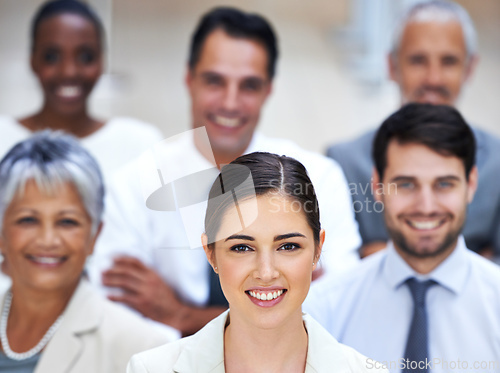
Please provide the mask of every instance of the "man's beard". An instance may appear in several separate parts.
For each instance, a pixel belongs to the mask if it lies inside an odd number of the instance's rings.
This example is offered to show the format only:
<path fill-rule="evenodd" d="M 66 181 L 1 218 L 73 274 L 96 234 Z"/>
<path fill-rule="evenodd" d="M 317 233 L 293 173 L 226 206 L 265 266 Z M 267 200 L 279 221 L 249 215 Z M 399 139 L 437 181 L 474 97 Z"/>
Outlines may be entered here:
<path fill-rule="evenodd" d="M 419 250 L 414 246 L 410 244 L 400 230 L 394 229 L 390 227 L 386 219 L 386 225 L 389 235 L 395 246 L 408 255 L 418 258 L 430 258 L 439 256 L 448 250 L 452 244 L 456 242 L 463 229 L 465 222 L 466 210 L 463 215 L 462 220 L 456 229 L 448 232 L 441 243 L 434 250 L 430 251 L 428 246 L 423 249 L 425 250 Z"/>
<path fill-rule="evenodd" d="M 404 236 L 401 232 L 397 230 L 393 230 L 388 228 L 389 235 L 393 241 L 395 246 L 399 248 L 403 252 L 414 257 L 419 258 L 427 258 L 436 257 L 447 251 L 450 247 L 457 239 L 461 231 L 461 229 L 457 231 L 449 232 L 445 237 L 441 244 L 433 251 L 426 250 L 422 250 L 418 251 L 415 247 L 409 244 Z"/>

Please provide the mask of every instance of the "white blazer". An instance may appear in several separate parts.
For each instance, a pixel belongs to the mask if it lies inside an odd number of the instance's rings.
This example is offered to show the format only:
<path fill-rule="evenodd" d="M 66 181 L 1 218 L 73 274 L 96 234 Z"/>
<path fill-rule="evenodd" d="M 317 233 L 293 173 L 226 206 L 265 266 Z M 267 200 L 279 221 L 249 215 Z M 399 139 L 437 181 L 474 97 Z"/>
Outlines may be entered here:
<path fill-rule="evenodd" d="M 194 335 L 177 341 L 133 356 L 127 368 L 127 373 L 224 373 L 224 330 L 229 311 L 227 311 L 210 322 L 202 329 Z M 303 318 L 308 335 L 308 347 L 305 373 L 319 373 L 323 372 L 350 373 L 376 372 L 388 373 L 387 370 L 370 368 L 369 361 L 374 362 L 353 349 L 338 342 L 318 323 L 308 315 L 304 314 Z"/>
<path fill-rule="evenodd" d="M 125 373 L 127 362 L 133 354 L 155 347 L 168 342 L 166 335 L 132 312 L 104 298 L 83 279 L 77 288 L 64 312 L 64 319 L 42 353 L 33 373 Z M 1 304 L 4 304 L 5 292 L 0 296 Z"/>

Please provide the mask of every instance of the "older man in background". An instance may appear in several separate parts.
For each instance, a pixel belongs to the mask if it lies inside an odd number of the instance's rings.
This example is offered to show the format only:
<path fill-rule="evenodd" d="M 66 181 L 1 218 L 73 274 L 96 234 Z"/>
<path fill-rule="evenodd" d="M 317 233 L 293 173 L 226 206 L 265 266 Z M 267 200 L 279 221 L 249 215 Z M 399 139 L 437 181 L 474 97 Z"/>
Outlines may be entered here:
<path fill-rule="evenodd" d="M 401 104 L 415 102 L 455 106 L 465 84 L 471 77 L 478 61 L 476 35 L 473 23 L 465 10 L 457 4 L 446 1 L 431 1 L 417 4 L 410 8 L 401 19 L 394 35 L 392 49 L 388 57 L 390 78 L 398 84 L 401 97 Z M 500 170 L 500 139 L 478 128 L 472 128 L 477 144 L 477 165 L 479 172 L 478 191 L 468 210 L 467 221 L 464 230 L 464 235 L 468 248 L 488 256 L 500 256 L 500 185 L 497 181 Z M 373 164 L 371 158 L 372 144 L 375 134 L 373 130 L 352 141 L 334 145 L 328 149 L 328 156 L 336 160 L 342 167 L 350 185 L 354 185 L 352 196 L 358 223 L 363 242 L 362 255 L 366 256 L 385 247 L 388 238 L 383 219 L 383 206 L 374 200 L 370 186 Z"/>

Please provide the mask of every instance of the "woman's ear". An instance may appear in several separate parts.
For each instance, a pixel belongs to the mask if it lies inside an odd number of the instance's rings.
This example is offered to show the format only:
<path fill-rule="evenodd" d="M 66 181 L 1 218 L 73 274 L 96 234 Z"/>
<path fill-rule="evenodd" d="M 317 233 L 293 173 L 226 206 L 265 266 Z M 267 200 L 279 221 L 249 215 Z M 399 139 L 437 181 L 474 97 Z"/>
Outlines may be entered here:
<path fill-rule="evenodd" d="M 317 246 L 316 247 L 314 258 L 313 266 L 313 270 L 315 270 L 318 264 L 318 262 L 320 258 L 322 250 L 322 247 L 324 243 L 325 237 L 326 234 L 324 229 L 321 229 L 319 237 L 319 242 Z"/>
<path fill-rule="evenodd" d="M 217 271 L 217 265 L 215 259 L 214 247 L 210 248 L 208 245 L 208 238 L 207 236 L 204 232 L 201 236 L 202 245 L 206 255 L 208 261 L 212 267 L 215 273 L 219 273 Z"/>
<path fill-rule="evenodd" d="M 103 226 L 104 223 L 101 221 L 98 226 L 93 238 L 92 241 L 88 254 L 88 256 L 92 255 L 95 247 L 96 242 L 102 230 Z"/>

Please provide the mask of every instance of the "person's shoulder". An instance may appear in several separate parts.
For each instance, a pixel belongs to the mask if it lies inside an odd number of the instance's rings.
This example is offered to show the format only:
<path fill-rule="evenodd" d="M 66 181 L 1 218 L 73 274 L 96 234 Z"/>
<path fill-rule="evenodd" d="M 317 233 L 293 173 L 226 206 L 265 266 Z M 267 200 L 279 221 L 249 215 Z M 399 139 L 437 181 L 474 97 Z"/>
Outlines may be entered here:
<path fill-rule="evenodd" d="M 110 193 L 127 194 L 131 193 L 135 194 L 141 190 L 141 186 L 146 183 L 146 180 L 155 183 L 155 185 L 159 184 L 158 173 L 154 152 L 150 150 L 146 150 L 126 163 L 125 163 L 114 172 L 110 179 L 110 183 L 109 187 Z"/>
<path fill-rule="evenodd" d="M 384 367 L 382 363 L 378 362 L 375 360 L 367 357 L 357 351 L 353 348 L 349 346 L 339 343 L 340 347 L 349 367 L 352 372 L 367 372 L 388 373 L 389 371 Z"/>
<path fill-rule="evenodd" d="M 64 346 L 70 335 L 83 335 L 83 347 L 86 352 L 84 359 L 90 358 L 105 361 L 113 361 L 115 366 L 121 366 L 123 370 L 131 356 L 137 353 L 163 344 L 171 340 L 163 330 L 157 329 L 151 325 L 147 321 L 120 305 L 113 303 L 102 295 L 86 280 L 82 280 L 76 289 L 65 311 L 63 321 L 53 341 L 53 346 Z"/>
<path fill-rule="evenodd" d="M 330 147 L 327 151 L 327 156 L 336 161 L 342 168 L 349 182 L 360 183 L 364 185 L 368 182 L 373 169 L 372 152 L 372 145 L 375 134 L 374 129 L 353 140 L 336 144 Z"/>
<path fill-rule="evenodd" d="M 127 369 L 127 373 L 140 373 L 144 372 L 153 373 L 163 373 L 172 372 L 172 369 L 183 349 L 184 344 L 189 343 L 193 336 L 190 336 L 174 342 L 168 343 L 163 345 L 134 355 L 130 361 Z"/>
<path fill-rule="evenodd" d="M 490 132 L 480 128 L 472 127 L 472 128 L 476 142 L 477 151 L 476 156 L 476 163 L 480 171 L 485 171 L 489 174 L 496 176 L 496 172 L 500 169 L 500 137 Z"/>
<path fill-rule="evenodd" d="M 467 279 L 466 288 L 467 286 L 468 291 L 463 293 L 465 297 L 471 296 L 484 303 L 484 309 L 486 309 L 493 314 L 499 315 L 500 311 L 500 267 L 491 261 L 468 249 L 465 249 L 466 259 L 470 264 L 470 273 Z"/>
<path fill-rule="evenodd" d="M 106 197 L 106 201 L 117 199 L 117 200 L 124 199 L 129 206 L 133 204 L 142 204 L 143 200 L 139 198 L 141 190 L 141 180 L 140 176 L 145 168 L 145 163 L 142 156 L 140 156 L 118 168 L 111 176 L 107 186 Z M 107 203 L 105 213 L 112 207 L 108 201 Z"/>
<path fill-rule="evenodd" d="M 328 156 L 336 159 L 336 158 L 340 156 L 352 154 L 358 152 L 369 152 L 372 146 L 373 140 L 376 134 L 376 130 L 370 130 L 357 137 L 353 139 L 333 144 L 328 148 L 327 153 Z"/>
<path fill-rule="evenodd" d="M 109 120 L 105 125 L 111 128 L 121 131 L 130 131 L 130 135 L 142 135 L 140 136 L 148 135 L 157 138 L 159 142 L 163 137 L 161 131 L 154 125 L 150 123 L 131 117 L 123 117 L 115 117 Z"/>
<path fill-rule="evenodd" d="M 171 341 L 171 339 L 166 332 L 132 311 L 107 299 L 102 297 L 101 300 L 103 303 L 103 312 L 101 326 L 104 333 L 109 333 L 110 338 L 115 342 L 118 350 L 123 344 L 130 345 L 131 351 L 141 351 L 158 346 Z"/>
<path fill-rule="evenodd" d="M 223 340 L 224 326 L 228 316 L 228 310 L 211 321 L 200 330 L 193 335 L 135 355 L 130 361 L 127 371 L 129 373 L 140 373 L 144 372 L 153 373 L 161 373 L 171 372 L 174 366 L 181 371 L 191 372 L 198 372 L 202 366 L 205 372 L 211 370 L 207 366 L 221 366 L 223 363 Z"/>
<path fill-rule="evenodd" d="M 483 143 L 500 144 L 500 137 L 497 135 L 491 132 L 481 128 L 475 126 L 471 126 L 472 129 L 479 146 Z"/>
<path fill-rule="evenodd" d="M 500 266 L 474 252 L 470 250 L 465 251 L 472 265 L 473 276 L 477 276 L 478 280 L 486 285 L 490 285 L 496 292 L 500 297 L 500 287 L 497 285 L 500 284 Z"/>
<path fill-rule="evenodd" d="M 290 157 L 296 159 L 304 165 L 311 176 L 317 173 L 324 176 L 327 175 L 336 174 L 343 177 L 342 170 L 336 161 L 321 154 L 310 150 L 304 149 L 294 142 L 288 139 L 280 138 L 267 138 L 260 135 L 260 141 L 263 145 L 262 150 L 277 154 L 277 155 Z"/>
<path fill-rule="evenodd" d="M 131 148 L 137 148 L 144 150 L 148 147 L 153 145 L 156 143 L 161 141 L 164 137 L 160 130 L 156 126 L 138 119 L 129 117 L 116 117 L 107 121 L 102 131 L 103 136 L 116 138 L 116 140 Z"/>
<path fill-rule="evenodd" d="M 13 146 L 19 142 L 24 140 L 29 137 L 31 133 L 28 129 L 24 127 L 13 117 L 4 115 L 0 115 L 0 158 L 2 158 Z"/>

